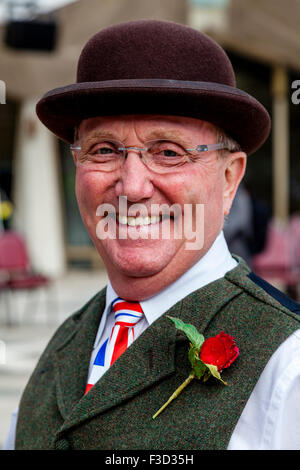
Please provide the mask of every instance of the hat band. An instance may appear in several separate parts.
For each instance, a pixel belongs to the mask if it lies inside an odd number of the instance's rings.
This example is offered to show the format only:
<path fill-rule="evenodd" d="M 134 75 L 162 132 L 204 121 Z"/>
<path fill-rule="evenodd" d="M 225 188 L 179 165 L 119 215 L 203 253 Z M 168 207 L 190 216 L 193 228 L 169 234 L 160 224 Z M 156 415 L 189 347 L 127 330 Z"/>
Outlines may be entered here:
<path fill-rule="evenodd" d="M 119 79 L 115 80 L 80 82 L 62 87 L 57 88 L 46 93 L 43 98 L 66 93 L 69 91 L 71 92 L 90 89 L 121 89 L 132 88 L 137 89 L 156 88 L 189 90 L 193 90 L 211 92 L 211 91 L 224 94 L 229 94 L 237 96 L 243 96 L 248 99 L 251 98 L 249 94 L 237 88 L 230 86 L 214 82 L 196 81 L 188 81 L 168 79 Z"/>

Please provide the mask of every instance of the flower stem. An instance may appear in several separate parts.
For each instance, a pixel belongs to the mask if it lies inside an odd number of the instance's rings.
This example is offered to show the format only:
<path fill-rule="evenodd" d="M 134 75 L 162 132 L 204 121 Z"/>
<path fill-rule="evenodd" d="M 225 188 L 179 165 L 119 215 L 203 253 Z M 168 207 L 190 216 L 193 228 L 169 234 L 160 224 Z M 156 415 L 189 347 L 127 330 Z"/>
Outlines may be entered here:
<path fill-rule="evenodd" d="M 195 375 L 193 372 L 191 372 L 187 379 L 180 385 L 170 397 L 166 403 L 154 414 L 152 418 L 154 419 L 171 403 L 174 399 L 178 397 L 178 396 L 187 385 L 194 379 Z"/>

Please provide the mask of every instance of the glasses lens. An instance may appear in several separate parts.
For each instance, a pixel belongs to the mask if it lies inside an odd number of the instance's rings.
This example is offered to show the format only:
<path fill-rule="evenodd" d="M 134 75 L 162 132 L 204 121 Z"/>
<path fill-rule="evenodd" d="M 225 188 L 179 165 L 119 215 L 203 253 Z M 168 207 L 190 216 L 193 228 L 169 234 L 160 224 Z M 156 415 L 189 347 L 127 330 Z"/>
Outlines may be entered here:
<path fill-rule="evenodd" d="M 101 171 L 112 171 L 118 168 L 122 162 L 123 156 L 123 151 L 121 150 L 122 144 L 115 141 L 101 140 L 99 141 L 95 141 L 90 145 L 88 146 L 83 143 L 79 155 L 79 164 L 83 166 L 87 166 L 93 169 Z"/>
<path fill-rule="evenodd" d="M 183 164 L 187 162 L 186 157 L 187 153 L 185 149 L 178 144 L 173 142 L 162 140 L 147 143 L 147 153 L 146 157 L 148 166 L 155 171 L 161 172 L 165 172 L 170 171 Z"/>

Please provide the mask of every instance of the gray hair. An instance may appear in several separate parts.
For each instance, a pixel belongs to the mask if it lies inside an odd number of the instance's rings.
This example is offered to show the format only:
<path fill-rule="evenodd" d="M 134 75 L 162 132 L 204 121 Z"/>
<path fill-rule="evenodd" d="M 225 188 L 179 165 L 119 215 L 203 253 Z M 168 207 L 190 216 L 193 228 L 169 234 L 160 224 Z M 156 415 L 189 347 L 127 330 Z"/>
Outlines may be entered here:
<path fill-rule="evenodd" d="M 217 127 L 216 128 L 216 139 L 217 143 L 221 143 L 227 148 L 219 150 L 218 149 L 218 153 L 220 157 L 224 157 L 228 156 L 229 153 L 232 153 L 241 151 L 241 147 L 234 139 L 230 137 L 221 129 Z"/>

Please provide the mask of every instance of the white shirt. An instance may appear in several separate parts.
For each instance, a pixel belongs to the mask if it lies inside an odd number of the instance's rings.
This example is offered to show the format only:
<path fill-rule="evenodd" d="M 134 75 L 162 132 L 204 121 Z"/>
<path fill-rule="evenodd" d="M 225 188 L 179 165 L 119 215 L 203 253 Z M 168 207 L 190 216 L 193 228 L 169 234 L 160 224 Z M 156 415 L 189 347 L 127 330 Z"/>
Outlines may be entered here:
<path fill-rule="evenodd" d="M 300 449 L 300 330 L 297 330 L 279 347 L 268 362 L 247 403 L 241 415 L 228 445 L 228 450 L 259 450 Z M 161 315 L 177 302 L 199 288 L 222 277 L 237 265 L 229 251 L 222 231 L 210 249 L 204 257 L 171 285 L 150 299 L 140 302 L 146 317 L 136 325 L 135 339 Z M 96 355 L 103 342 L 110 334 L 113 324 L 113 315 L 110 310 L 111 302 L 118 296 L 114 291 L 110 283 L 108 283 L 105 308 L 96 337 L 90 363 L 90 371 Z M 13 413 L 11 426 L 4 449 L 14 449 L 15 431 L 17 419 L 17 410 Z"/>

